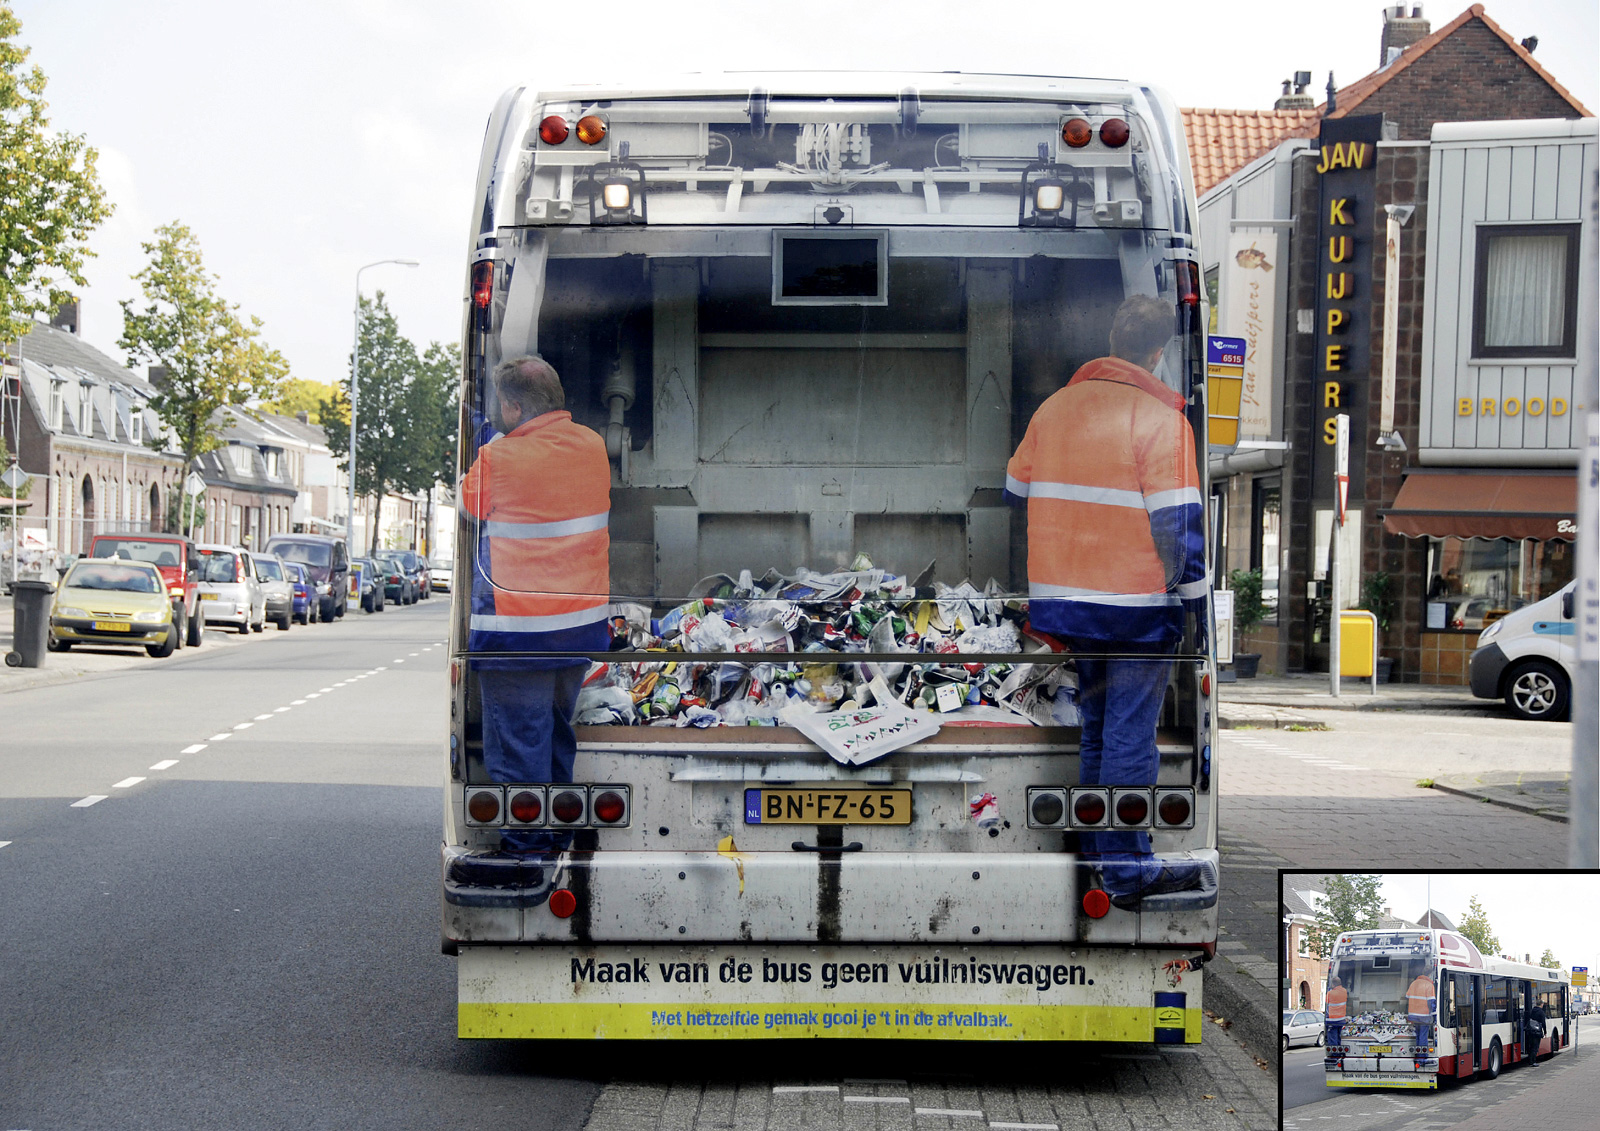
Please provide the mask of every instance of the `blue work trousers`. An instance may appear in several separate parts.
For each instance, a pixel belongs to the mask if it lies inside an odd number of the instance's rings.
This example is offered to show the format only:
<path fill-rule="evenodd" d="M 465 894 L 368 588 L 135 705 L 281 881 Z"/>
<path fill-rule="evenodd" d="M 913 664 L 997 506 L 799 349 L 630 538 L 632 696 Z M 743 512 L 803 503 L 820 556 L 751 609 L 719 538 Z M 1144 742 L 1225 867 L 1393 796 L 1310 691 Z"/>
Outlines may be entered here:
<path fill-rule="evenodd" d="M 1155 784 L 1159 767 L 1156 728 L 1172 663 L 1170 646 L 1151 653 L 1150 659 L 1099 659 L 1088 653 L 1113 647 L 1103 643 L 1070 641 L 1078 677 L 1078 708 L 1082 719 L 1080 785 L 1134 786 Z M 1085 853 L 1131 853 L 1147 855 L 1152 851 L 1147 831 L 1103 831 L 1080 833 L 1080 845 Z"/>
<path fill-rule="evenodd" d="M 573 719 L 587 664 L 532 670 L 480 670 L 477 675 L 481 693 L 484 765 L 492 781 L 510 783 L 564 783 L 572 781 L 576 742 Z M 564 848 L 571 842 L 571 831 L 506 831 L 502 833 L 502 846 L 511 852 L 537 852 Z"/>

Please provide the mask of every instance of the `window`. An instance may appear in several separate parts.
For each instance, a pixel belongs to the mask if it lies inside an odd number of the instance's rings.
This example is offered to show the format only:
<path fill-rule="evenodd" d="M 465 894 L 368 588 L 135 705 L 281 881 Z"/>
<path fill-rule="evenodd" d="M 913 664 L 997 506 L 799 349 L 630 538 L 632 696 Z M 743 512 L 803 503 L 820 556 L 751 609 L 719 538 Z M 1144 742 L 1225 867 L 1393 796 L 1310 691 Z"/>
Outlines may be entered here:
<path fill-rule="evenodd" d="M 1575 356 L 1579 225 L 1480 225 L 1477 232 L 1476 267 L 1474 292 L 1473 357 Z"/>
<path fill-rule="evenodd" d="M 1429 583 L 1426 595 L 1424 629 L 1436 631 L 1479 631 L 1507 613 L 1555 594 L 1574 577 L 1574 544 L 1563 541 L 1462 538 L 1429 539 Z"/>
<path fill-rule="evenodd" d="M 48 418 L 48 425 L 53 430 L 58 430 L 64 427 L 66 422 L 64 417 L 65 405 L 63 392 L 65 382 L 58 380 L 52 380 L 50 387 L 50 394 Z"/>
<path fill-rule="evenodd" d="M 1483 1021 L 1484 1025 L 1503 1023 L 1510 1020 L 1511 1003 L 1510 999 L 1511 989 L 1506 978 L 1489 978 L 1486 988 Z"/>
<path fill-rule="evenodd" d="M 129 427 L 131 443 L 141 444 L 143 440 L 143 423 L 142 408 L 136 405 L 131 409 Z"/>
<path fill-rule="evenodd" d="M 1262 624 L 1271 625 L 1277 624 L 1280 564 L 1281 476 L 1256 479 L 1252 487 L 1252 526 L 1250 563 L 1252 569 L 1260 569 L 1262 577 L 1262 601 L 1265 611 Z"/>
<path fill-rule="evenodd" d="M 87 436 L 91 435 L 92 418 L 91 386 L 86 383 L 80 384 L 78 420 L 78 431 L 80 435 Z"/>
<path fill-rule="evenodd" d="M 228 446 L 226 450 L 229 461 L 235 473 L 241 476 L 250 476 L 253 471 L 253 448 L 236 444 Z"/>

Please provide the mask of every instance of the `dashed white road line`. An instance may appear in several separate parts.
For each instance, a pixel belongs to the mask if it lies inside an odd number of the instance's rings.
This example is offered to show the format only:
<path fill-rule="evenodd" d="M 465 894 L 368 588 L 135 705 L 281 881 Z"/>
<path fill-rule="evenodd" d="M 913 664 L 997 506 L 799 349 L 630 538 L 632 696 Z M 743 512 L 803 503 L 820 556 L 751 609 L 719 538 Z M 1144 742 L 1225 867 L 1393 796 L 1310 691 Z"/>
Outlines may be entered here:
<path fill-rule="evenodd" d="M 149 767 L 151 771 L 162 771 L 170 768 L 180 763 L 178 759 L 167 759 L 158 762 Z"/>
<path fill-rule="evenodd" d="M 236 724 L 233 728 L 234 731 L 238 731 L 249 728 L 253 726 L 253 722 L 245 722 L 240 724 Z"/>
<path fill-rule="evenodd" d="M 809 1085 L 805 1086 L 773 1086 L 773 1094 L 806 1093 L 838 1093 L 840 1089 L 838 1085 Z"/>
<path fill-rule="evenodd" d="M 86 808 L 106 799 L 110 795 L 90 795 L 72 803 L 69 807 L 73 807 Z"/>
<path fill-rule="evenodd" d="M 318 694 L 324 694 L 330 692 L 332 689 L 332 687 L 326 687 L 319 689 Z"/>
<path fill-rule="evenodd" d="M 231 732 L 222 732 L 209 737 L 208 742 L 215 742 L 224 740 L 232 737 Z"/>
<path fill-rule="evenodd" d="M 983 1118 L 984 1114 L 981 1110 L 957 1109 L 946 1109 L 918 1107 L 914 1109 L 917 1115 L 950 1117 L 955 1118 Z"/>
<path fill-rule="evenodd" d="M 291 701 L 291 706 L 304 705 L 307 701 L 307 699 L 299 699 Z"/>
<path fill-rule="evenodd" d="M 887 1097 L 847 1095 L 842 1097 L 844 1102 L 849 1103 L 890 1104 L 905 1104 L 909 1105 L 911 1101 L 908 1097 Z"/>
<path fill-rule="evenodd" d="M 1060 1131 L 1058 1123 L 1026 1123 L 990 1121 L 988 1126 L 994 1131 Z"/>
<path fill-rule="evenodd" d="M 7 840 L 9 841 L 0 841 L 0 848 L 6 847 L 12 844 L 14 842 Z"/>
<path fill-rule="evenodd" d="M 395 658 L 392 662 L 396 664 L 404 663 L 406 659 L 402 658 Z"/>
<path fill-rule="evenodd" d="M 307 699 L 313 699 L 321 697 L 321 693 L 308 693 Z"/>
<path fill-rule="evenodd" d="M 273 717 L 271 713 L 265 713 L 254 717 L 254 721 L 263 721 L 271 719 Z"/>
<path fill-rule="evenodd" d="M 196 754 L 206 749 L 207 744 L 203 743 L 196 743 L 184 748 L 180 753 L 185 755 Z"/>
<path fill-rule="evenodd" d="M 274 709 L 274 713 L 281 713 L 289 711 L 292 708 L 288 706 L 283 706 L 278 708 Z"/>
<path fill-rule="evenodd" d="M 148 779 L 142 776 L 135 776 L 126 778 L 113 784 L 112 788 L 117 789 L 127 789 Z"/>

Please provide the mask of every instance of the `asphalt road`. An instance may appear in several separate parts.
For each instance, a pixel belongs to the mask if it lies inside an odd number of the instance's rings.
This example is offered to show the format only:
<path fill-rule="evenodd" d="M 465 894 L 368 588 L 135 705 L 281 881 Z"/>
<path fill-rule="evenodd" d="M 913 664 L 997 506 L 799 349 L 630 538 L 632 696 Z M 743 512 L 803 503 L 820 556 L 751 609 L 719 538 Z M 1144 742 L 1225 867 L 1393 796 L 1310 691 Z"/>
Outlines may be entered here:
<path fill-rule="evenodd" d="M 453 960 L 438 954 L 438 862 L 446 600 L 179 653 L 163 662 L 132 654 L 67 682 L 0 692 L 0 1033 L 0 1128 L 436 1128 L 468 1122 L 506 1128 L 857 1128 L 1125 1128 L 1147 1117 L 1174 1127 L 1269 1128 L 1276 1124 L 1273 1075 L 1216 1025 L 1198 1048 L 1049 1049 L 828 1043 L 662 1046 L 457 1041 Z"/>

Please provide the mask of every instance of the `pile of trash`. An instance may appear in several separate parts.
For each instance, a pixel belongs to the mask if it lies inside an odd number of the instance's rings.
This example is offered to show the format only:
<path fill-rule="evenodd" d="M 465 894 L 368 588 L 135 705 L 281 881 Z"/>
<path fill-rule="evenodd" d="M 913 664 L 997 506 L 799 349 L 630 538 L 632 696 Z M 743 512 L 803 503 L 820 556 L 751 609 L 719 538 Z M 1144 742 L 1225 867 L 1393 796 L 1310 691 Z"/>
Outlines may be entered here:
<path fill-rule="evenodd" d="M 642 604 L 615 604 L 611 624 L 613 651 L 669 653 L 660 660 L 630 658 L 592 665 L 579 699 L 576 723 L 697 727 L 787 725 L 795 713 L 853 711 L 890 701 L 937 716 L 943 725 L 1077 725 L 1075 675 L 1060 662 L 1022 663 L 960 658 L 1056 653 L 1060 645 L 1028 628 L 1026 599 L 1006 595 L 992 578 L 981 592 L 967 581 L 955 586 L 929 582 L 932 566 L 914 581 L 876 568 L 862 554 L 847 571 L 819 574 L 803 568 L 788 576 L 770 570 L 764 577 L 715 575 L 696 584 L 688 601 L 657 618 Z M 760 660 L 760 653 L 787 653 L 784 659 Z M 850 660 L 851 654 L 874 654 L 875 660 Z M 752 653 L 749 660 L 726 657 Z"/>
<path fill-rule="evenodd" d="M 1360 1037 L 1374 1041 L 1393 1043 L 1414 1042 L 1416 1032 L 1414 1024 L 1404 1015 L 1383 1010 L 1375 1010 L 1361 1013 L 1349 1019 L 1343 1031 L 1344 1038 Z"/>

